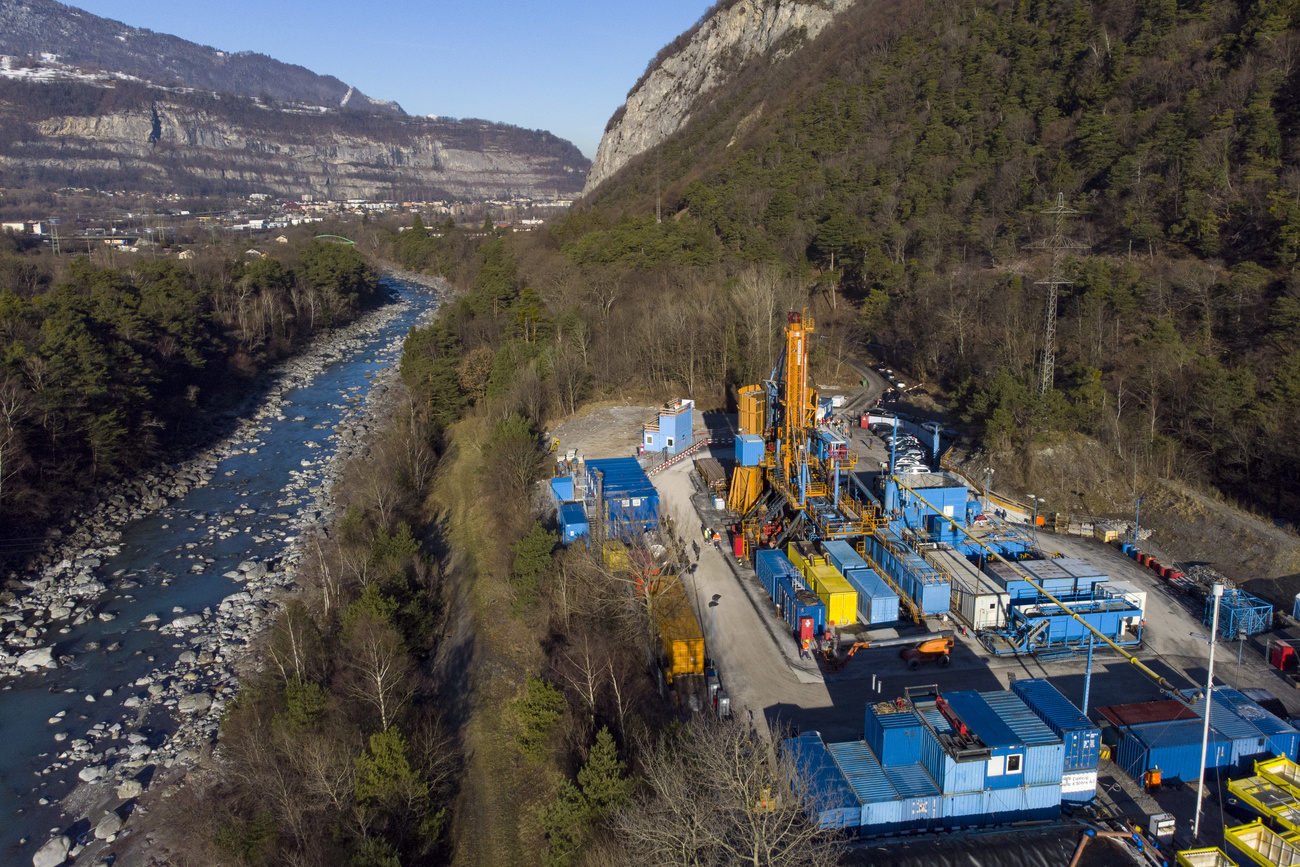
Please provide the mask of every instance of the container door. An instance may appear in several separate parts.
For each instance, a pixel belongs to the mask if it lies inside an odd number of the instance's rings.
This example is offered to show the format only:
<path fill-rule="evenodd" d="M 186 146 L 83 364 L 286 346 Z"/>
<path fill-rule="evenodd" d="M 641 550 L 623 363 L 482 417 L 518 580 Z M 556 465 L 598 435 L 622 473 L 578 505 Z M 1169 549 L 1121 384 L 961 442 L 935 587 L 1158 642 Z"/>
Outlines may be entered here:
<path fill-rule="evenodd" d="M 804 640 L 812 641 L 815 637 L 815 626 L 813 617 L 801 617 L 799 621 L 799 638 L 801 645 Z"/>

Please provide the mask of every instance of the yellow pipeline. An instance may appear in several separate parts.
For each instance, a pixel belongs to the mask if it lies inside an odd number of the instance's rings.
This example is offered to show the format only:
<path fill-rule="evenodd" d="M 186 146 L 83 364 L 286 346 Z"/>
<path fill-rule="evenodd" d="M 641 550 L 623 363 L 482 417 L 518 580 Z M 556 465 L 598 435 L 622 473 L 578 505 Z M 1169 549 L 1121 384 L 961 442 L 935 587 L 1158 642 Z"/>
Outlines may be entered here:
<path fill-rule="evenodd" d="M 1125 649 L 1094 627 L 1041 586 L 1016 563 L 1007 559 L 995 550 L 973 535 L 964 527 L 923 498 L 916 490 L 905 484 L 896 476 L 891 476 L 892 480 L 901 488 L 908 491 L 936 514 L 947 520 L 959 531 L 988 552 L 991 557 L 1012 567 L 1019 577 L 1057 606 L 1106 644 L 1126 658 L 1128 662 L 1163 688 L 1178 696 L 1176 687 L 1165 678 L 1143 663 Z"/>

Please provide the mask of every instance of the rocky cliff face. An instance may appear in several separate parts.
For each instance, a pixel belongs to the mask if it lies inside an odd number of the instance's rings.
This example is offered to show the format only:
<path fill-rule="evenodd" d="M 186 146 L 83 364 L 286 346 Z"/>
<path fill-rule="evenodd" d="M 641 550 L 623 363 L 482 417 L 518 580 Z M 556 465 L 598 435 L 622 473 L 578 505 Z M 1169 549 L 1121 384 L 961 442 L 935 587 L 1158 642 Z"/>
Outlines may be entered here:
<path fill-rule="evenodd" d="M 801 40 L 814 38 L 831 23 L 836 14 L 851 6 L 857 0 L 829 0 L 793 2 L 782 0 L 742 0 L 704 20 L 683 48 L 664 59 L 636 87 L 604 135 L 586 181 L 584 195 L 590 193 L 634 157 L 654 147 L 686 124 L 696 103 L 743 63 L 756 61 L 773 62 L 784 58 Z"/>
<path fill-rule="evenodd" d="M 31 183 L 180 192 L 188 194 L 267 192 L 294 197 L 307 193 L 330 199 L 408 197 L 485 199 L 511 193 L 541 198 L 572 196 L 580 189 L 588 163 L 574 146 L 549 134 L 476 121 L 458 122 L 388 116 L 312 116 L 262 109 L 233 110 L 229 99 L 146 103 L 120 110 L 77 115 L 57 114 L 29 122 L 16 141 L 0 142 L 0 185 L 20 187 Z M 0 125 L 6 121 L 0 105 Z"/>

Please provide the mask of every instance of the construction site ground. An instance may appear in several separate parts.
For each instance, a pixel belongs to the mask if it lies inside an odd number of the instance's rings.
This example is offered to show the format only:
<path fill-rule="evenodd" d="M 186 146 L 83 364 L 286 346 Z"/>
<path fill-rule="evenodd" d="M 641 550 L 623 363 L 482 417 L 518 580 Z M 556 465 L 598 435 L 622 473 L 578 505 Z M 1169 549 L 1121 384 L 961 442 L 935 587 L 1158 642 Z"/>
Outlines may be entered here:
<path fill-rule="evenodd" d="M 862 637 L 916 634 L 948 627 L 957 630 L 958 642 L 949 668 L 930 664 L 915 672 L 908 671 L 896 648 L 860 650 L 842 671 L 828 675 L 817 660 L 802 658 L 793 636 L 780 619 L 751 567 L 738 561 L 724 542 L 719 550 L 698 535 L 701 527 L 720 528 L 735 517 L 714 510 L 693 476 L 693 462 L 685 461 L 653 476 L 664 512 L 702 546 L 698 562 L 686 581 L 713 659 L 732 698 L 734 713 L 752 721 L 759 731 L 777 737 L 792 731 L 817 731 L 829 742 L 862 738 L 866 704 L 901 697 L 908 686 L 936 685 L 941 691 L 1006 689 L 1014 679 L 1046 677 L 1077 705 L 1082 705 L 1087 664 L 1085 651 L 1065 660 L 1041 662 L 1030 656 L 994 656 L 955 620 L 932 618 L 923 628 L 910 623 L 862 631 Z M 1184 596 L 1111 545 L 1084 538 L 1040 532 L 1036 542 L 1046 552 L 1084 558 L 1111 576 L 1147 592 L 1146 625 L 1136 656 L 1179 688 L 1205 684 L 1209 629 L 1201 624 L 1204 602 Z M 1190 786 L 1167 787 L 1150 796 L 1109 761 L 1102 764 L 1098 804 L 1140 821 L 1153 812 L 1171 812 L 1178 820 L 1180 842 L 1189 843 L 1196 794 Z M 1263 645 L 1269 635 L 1247 639 L 1237 660 L 1238 643 L 1220 643 L 1216 652 L 1216 682 L 1238 687 L 1265 687 L 1279 697 L 1293 712 L 1300 713 L 1300 694 L 1263 661 Z M 1095 651 L 1089 708 L 1163 698 L 1159 687 L 1118 653 L 1108 649 Z M 1225 809 L 1226 782 L 1208 785 L 1201 840 L 1221 843 L 1223 822 L 1237 821 Z M 865 466 L 884 448 L 865 431 L 855 431 L 852 438 Z M 734 456 L 728 446 L 701 451 L 729 463 Z M 1027 532 L 1029 528 L 1006 528 L 1011 532 Z"/>

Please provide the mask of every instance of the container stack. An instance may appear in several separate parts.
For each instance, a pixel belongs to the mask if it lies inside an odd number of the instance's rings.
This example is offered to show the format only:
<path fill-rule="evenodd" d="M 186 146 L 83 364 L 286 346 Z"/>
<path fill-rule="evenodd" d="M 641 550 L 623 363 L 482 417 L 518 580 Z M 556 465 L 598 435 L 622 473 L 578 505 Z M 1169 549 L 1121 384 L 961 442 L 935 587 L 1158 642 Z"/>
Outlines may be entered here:
<path fill-rule="evenodd" d="M 895 624 L 899 616 L 899 600 L 897 595 L 847 542 L 836 540 L 824 542 L 827 560 L 836 567 L 857 593 L 857 607 L 859 619 L 868 626 Z"/>
<path fill-rule="evenodd" d="M 791 542 L 787 551 L 790 560 L 801 573 L 806 583 L 826 606 L 827 625 L 841 627 L 850 626 L 857 621 L 857 593 L 834 566 L 829 563 L 824 556 L 815 553 L 808 543 Z"/>
<path fill-rule="evenodd" d="M 773 549 L 764 549 L 756 552 L 755 557 L 756 572 L 769 597 L 777 607 L 777 614 L 797 637 L 800 633 L 800 625 L 812 620 L 811 636 L 821 636 L 826 630 L 826 614 L 825 605 L 816 595 L 807 589 L 803 576 L 783 552 Z"/>
<path fill-rule="evenodd" d="M 659 495 L 640 465 L 634 458 L 586 460 L 584 485 L 586 510 L 592 523 L 599 521 L 603 525 L 605 538 L 637 539 L 644 531 L 658 528 Z"/>
<path fill-rule="evenodd" d="M 1066 748 L 1062 738 L 1017 696 L 1008 692 L 957 692 L 922 700 L 867 706 L 863 740 L 822 746 L 818 736 L 808 734 L 784 742 L 784 749 L 808 756 L 800 765 L 806 802 L 819 807 L 814 818 L 826 827 L 849 828 L 846 785 L 859 815 L 857 833 L 870 836 L 916 830 L 982 826 L 1055 818 L 1061 810 Z M 815 790 L 824 796 L 818 802 L 810 796 Z M 828 754 L 835 769 L 824 762 Z"/>
<path fill-rule="evenodd" d="M 1017 680 L 1012 685 L 1012 690 L 1038 718 L 1062 740 L 1064 753 L 1063 761 L 1062 798 L 1068 802 L 1089 802 L 1095 797 L 1101 746 L 1101 729 L 1044 678 Z"/>

